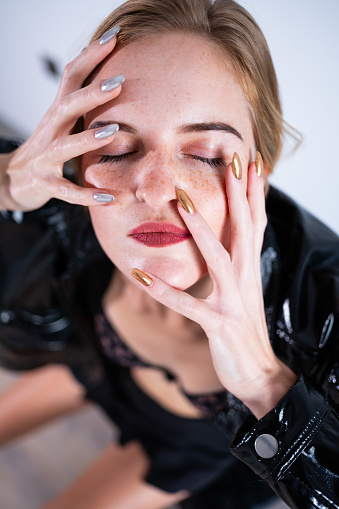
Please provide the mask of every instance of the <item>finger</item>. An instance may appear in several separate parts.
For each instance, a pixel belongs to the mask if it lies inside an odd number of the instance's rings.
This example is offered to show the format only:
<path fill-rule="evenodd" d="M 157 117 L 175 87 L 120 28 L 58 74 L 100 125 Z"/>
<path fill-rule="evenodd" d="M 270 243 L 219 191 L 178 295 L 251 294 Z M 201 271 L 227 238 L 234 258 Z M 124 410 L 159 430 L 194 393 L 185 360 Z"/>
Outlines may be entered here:
<path fill-rule="evenodd" d="M 230 261 L 229 254 L 210 228 L 200 213 L 195 208 L 192 202 L 184 190 L 177 190 L 178 206 L 178 210 L 193 238 L 206 263 L 211 278 L 215 286 L 220 286 L 221 280 L 224 285 L 226 278 L 230 278 L 231 274 L 229 265 Z"/>
<path fill-rule="evenodd" d="M 231 245 L 230 254 L 233 266 L 235 267 L 237 274 L 241 274 L 246 278 L 253 269 L 254 257 L 254 233 L 253 224 L 251 216 L 242 174 L 241 162 L 239 156 L 235 153 L 232 164 L 228 165 L 225 172 L 226 191 L 229 210 L 229 217 L 231 228 Z"/>
<path fill-rule="evenodd" d="M 64 178 L 55 178 L 53 179 L 48 179 L 47 184 L 51 197 L 59 199 L 68 203 L 85 206 L 89 206 L 109 204 L 112 205 L 114 202 L 114 197 L 109 190 L 102 189 L 84 188 L 75 184 Z"/>
<path fill-rule="evenodd" d="M 47 150 L 47 159 L 52 163 L 62 163 L 88 152 L 95 150 L 112 142 L 115 135 L 119 128 L 118 124 L 110 124 L 100 129 L 83 131 L 84 132 L 58 138 L 50 144 Z"/>
<path fill-rule="evenodd" d="M 92 72 L 113 50 L 116 44 L 116 35 L 119 30 L 118 26 L 112 29 L 104 34 L 101 39 L 92 43 L 86 48 L 71 62 L 67 64 L 64 70 L 62 81 L 60 85 L 57 97 L 68 95 L 81 87 L 86 79 Z M 100 43 L 103 39 L 104 43 Z"/>
<path fill-rule="evenodd" d="M 257 286 L 260 296 L 262 296 L 262 281 L 260 261 L 264 232 L 267 224 L 267 219 L 265 207 L 264 180 L 262 174 L 262 170 L 258 172 L 258 158 L 259 160 L 259 166 L 262 161 L 260 154 L 256 159 L 256 163 L 250 165 L 248 177 L 248 200 L 252 219 L 254 228 L 255 246 L 255 270 L 257 282 Z M 261 301 L 261 306 L 262 326 L 265 328 L 266 324 L 263 301 L 261 297 L 258 301 L 258 305 Z"/>
<path fill-rule="evenodd" d="M 265 207 L 264 180 L 262 170 L 263 166 L 260 153 L 258 151 L 256 159 L 256 163 L 251 164 L 248 175 L 248 180 L 247 193 L 249 206 L 254 230 L 255 248 L 255 255 L 258 260 L 260 257 L 265 229 L 267 224 L 267 219 Z M 258 167 L 259 169 L 259 176 L 258 173 Z"/>
<path fill-rule="evenodd" d="M 73 126 L 76 120 L 87 112 L 107 102 L 116 98 L 121 93 L 121 86 L 125 79 L 123 75 L 118 75 L 104 81 L 100 84 L 94 83 L 86 87 L 76 91 L 64 97 L 54 105 L 53 120 L 54 124 L 62 126 L 62 133 L 68 132 Z"/>
<path fill-rule="evenodd" d="M 206 311 L 204 302 L 180 290 L 178 290 L 170 286 L 163 281 L 152 274 L 146 273 L 139 269 L 135 268 L 131 270 L 131 274 L 138 284 L 142 286 L 146 292 L 159 302 L 176 312 L 197 323 L 200 323 Z"/>

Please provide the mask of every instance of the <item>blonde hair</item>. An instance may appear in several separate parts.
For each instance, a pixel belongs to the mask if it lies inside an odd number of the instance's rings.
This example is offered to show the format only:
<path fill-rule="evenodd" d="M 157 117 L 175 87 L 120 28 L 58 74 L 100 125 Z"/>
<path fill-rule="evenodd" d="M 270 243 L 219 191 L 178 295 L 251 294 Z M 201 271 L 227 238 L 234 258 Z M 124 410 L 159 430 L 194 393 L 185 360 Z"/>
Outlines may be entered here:
<path fill-rule="evenodd" d="M 231 60 L 235 72 L 249 105 L 256 147 L 262 154 L 265 164 L 266 175 L 271 173 L 280 156 L 284 134 L 291 135 L 298 144 L 300 140 L 299 134 L 283 121 L 276 75 L 269 49 L 263 33 L 251 15 L 241 6 L 232 0 L 128 0 L 110 14 L 97 29 L 90 42 L 97 40 L 108 30 L 114 26 L 120 26 L 117 46 L 126 45 L 141 38 L 159 33 L 178 31 L 199 35 L 214 43 L 225 52 L 226 57 Z"/>

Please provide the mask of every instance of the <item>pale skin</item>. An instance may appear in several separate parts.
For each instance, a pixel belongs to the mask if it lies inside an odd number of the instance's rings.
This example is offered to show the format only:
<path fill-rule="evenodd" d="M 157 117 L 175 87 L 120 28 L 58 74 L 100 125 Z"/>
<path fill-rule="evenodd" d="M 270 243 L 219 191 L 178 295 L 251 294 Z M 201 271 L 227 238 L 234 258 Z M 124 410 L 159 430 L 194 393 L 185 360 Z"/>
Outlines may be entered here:
<path fill-rule="evenodd" d="M 215 47 L 195 35 L 165 34 L 153 39 L 145 38 L 124 47 L 108 59 L 87 88 L 79 89 L 85 78 L 114 49 L 115 39 L 102 46 L 94 42 L 68 66 L 56 100 L 30 139 L 12 155 L 1 157 L 1 208 L 29 210 L 39 207 L 53 197 L 90 207 L 91 218 L 100 244 L 118 269 L 102 301 L 106 314 L 128 345 L 151 364 L 161 365 L 177 375 L 177 383 L 170 382 L 156 369 L 136 368 L 131 374 L 143 390 L 171 412 L 186 417 L 200 417 L 198 410 L 186 399 L 181 389 L 193 394 L 216 392 L 224 387 L 244 402 L 258 419 L 271 410 L 296 380 L 296 375 L 277 359 L 270 345 L 265 321 L 260 274 L 260 254 L 266 221 L 264 202 L 264 179 L 257 175 L 254 162 L 256 151 L 246 101 L 230 66 Z M 140 444 L 132 443 L 123 448 L 113 444 L 84 475 L 64 493 L 46 505 L 44 509 L 162 508 L 186 497 L 187 493 L 168 494 L 142 481 L 150 463 Z M 82 407 L 83 390 L 63 367 L 40 370 L 1 398 L 6 414 L 5 424 L 0 424 L 0 442 L 4 442 L 56 415 Z M 141 222 L 152 221 L 171 221 L 190 230 L 191 237 L 180 244 L 163 248 L 150 248 L 131 240 L 127 233 Z M 85 187 L 76 186 L 61 177 L 63 162 L 82 154 Z M 18 417 L 18 406 L 10 402 L 20 400 L 20 394 L 42 403 L 24 410 L 23 425 L 11 433 L 11 423 Z M 114 122 L 130 126 L 99 142 L 93 137 L 97 126 Z M 62 384 L 51 384 L 50 405 L 46 405 L 36 391 L 42 376 L 62 380 Z M 110 92 L 100 92 L 101 81 L 118 74 L 125 74 L 126 82 Z M 238 134 L 213 129 L 196 131 L 182 128 L 186 126 L 222 122 L 232 127 Z M 187 213 L 176 199 L 176 189 L 184 189 L 196 207 L 195 214 Z M 130 275 L 133 267 L 146 271 L 154 282 L 148 287 L 143 286 Z M 234 152 L 238 152 L 243 168 L 242 179 L 235 179 L 231 163 Z M 92 197 L 97 191 L 114 194 L 116 200 L 110 204 L 97 204 Z M 85 132 L 74 135 L 68 133 L 79 115 L 85 115 Z M 99 162 L 103 156 L 114 156 L 129 154 L 120 161 Z M 222 164 L 210 164 L 200 158 L 221 160 Z"/>

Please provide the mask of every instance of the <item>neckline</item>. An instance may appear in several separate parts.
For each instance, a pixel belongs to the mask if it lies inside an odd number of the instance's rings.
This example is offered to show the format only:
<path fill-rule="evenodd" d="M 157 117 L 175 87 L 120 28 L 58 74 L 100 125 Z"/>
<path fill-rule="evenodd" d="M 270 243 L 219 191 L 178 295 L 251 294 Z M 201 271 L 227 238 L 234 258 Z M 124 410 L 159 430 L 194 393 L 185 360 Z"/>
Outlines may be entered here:
<path fill-rule="evenodd" d="M 104 320 L 104 323 L 107 329 L 114 338 L 125 351 L 132 354 L 134 358 L 133 362 L 137 362 L 140 363 L 124 367 L 133 367 L 138 365 L 141 367 L 156 369 L 164 373 L 168 381 L 176 382 L 178 388 L 185 397 L 190 400 L 193 400 L 197 398 L 202 398 L 215 397 L 219 398 L 227 393 L 226 389 L 221 389 L 216 391 L 200 393 L 194 393 L 186 392 L 179 382 L 176 375 L 165 367 L 155 364 L 150 363 L 144 359 L 143 359 L 123 340 L 109 320 L 101 305 L 94 316 Z M 109 360 L 111 358 L 107 356 Z M 99 337 L 100 333 L 98 333 Z"/>

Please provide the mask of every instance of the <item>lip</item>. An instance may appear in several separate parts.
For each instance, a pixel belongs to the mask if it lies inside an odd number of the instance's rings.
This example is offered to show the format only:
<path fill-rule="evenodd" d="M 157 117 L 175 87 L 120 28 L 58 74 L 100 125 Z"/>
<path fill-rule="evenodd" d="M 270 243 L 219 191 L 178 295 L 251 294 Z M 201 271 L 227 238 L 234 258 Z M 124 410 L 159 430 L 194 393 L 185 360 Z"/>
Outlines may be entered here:
<path fill-rule="evenodd" d="M 191 237 L 191 235 L 189 231 L 172 223 L 166 222 L 148 222 L 140 225 L 129 232 L 128 235 L 136 241 L 150 247 L 164 247 L 182 242 Z"/>

